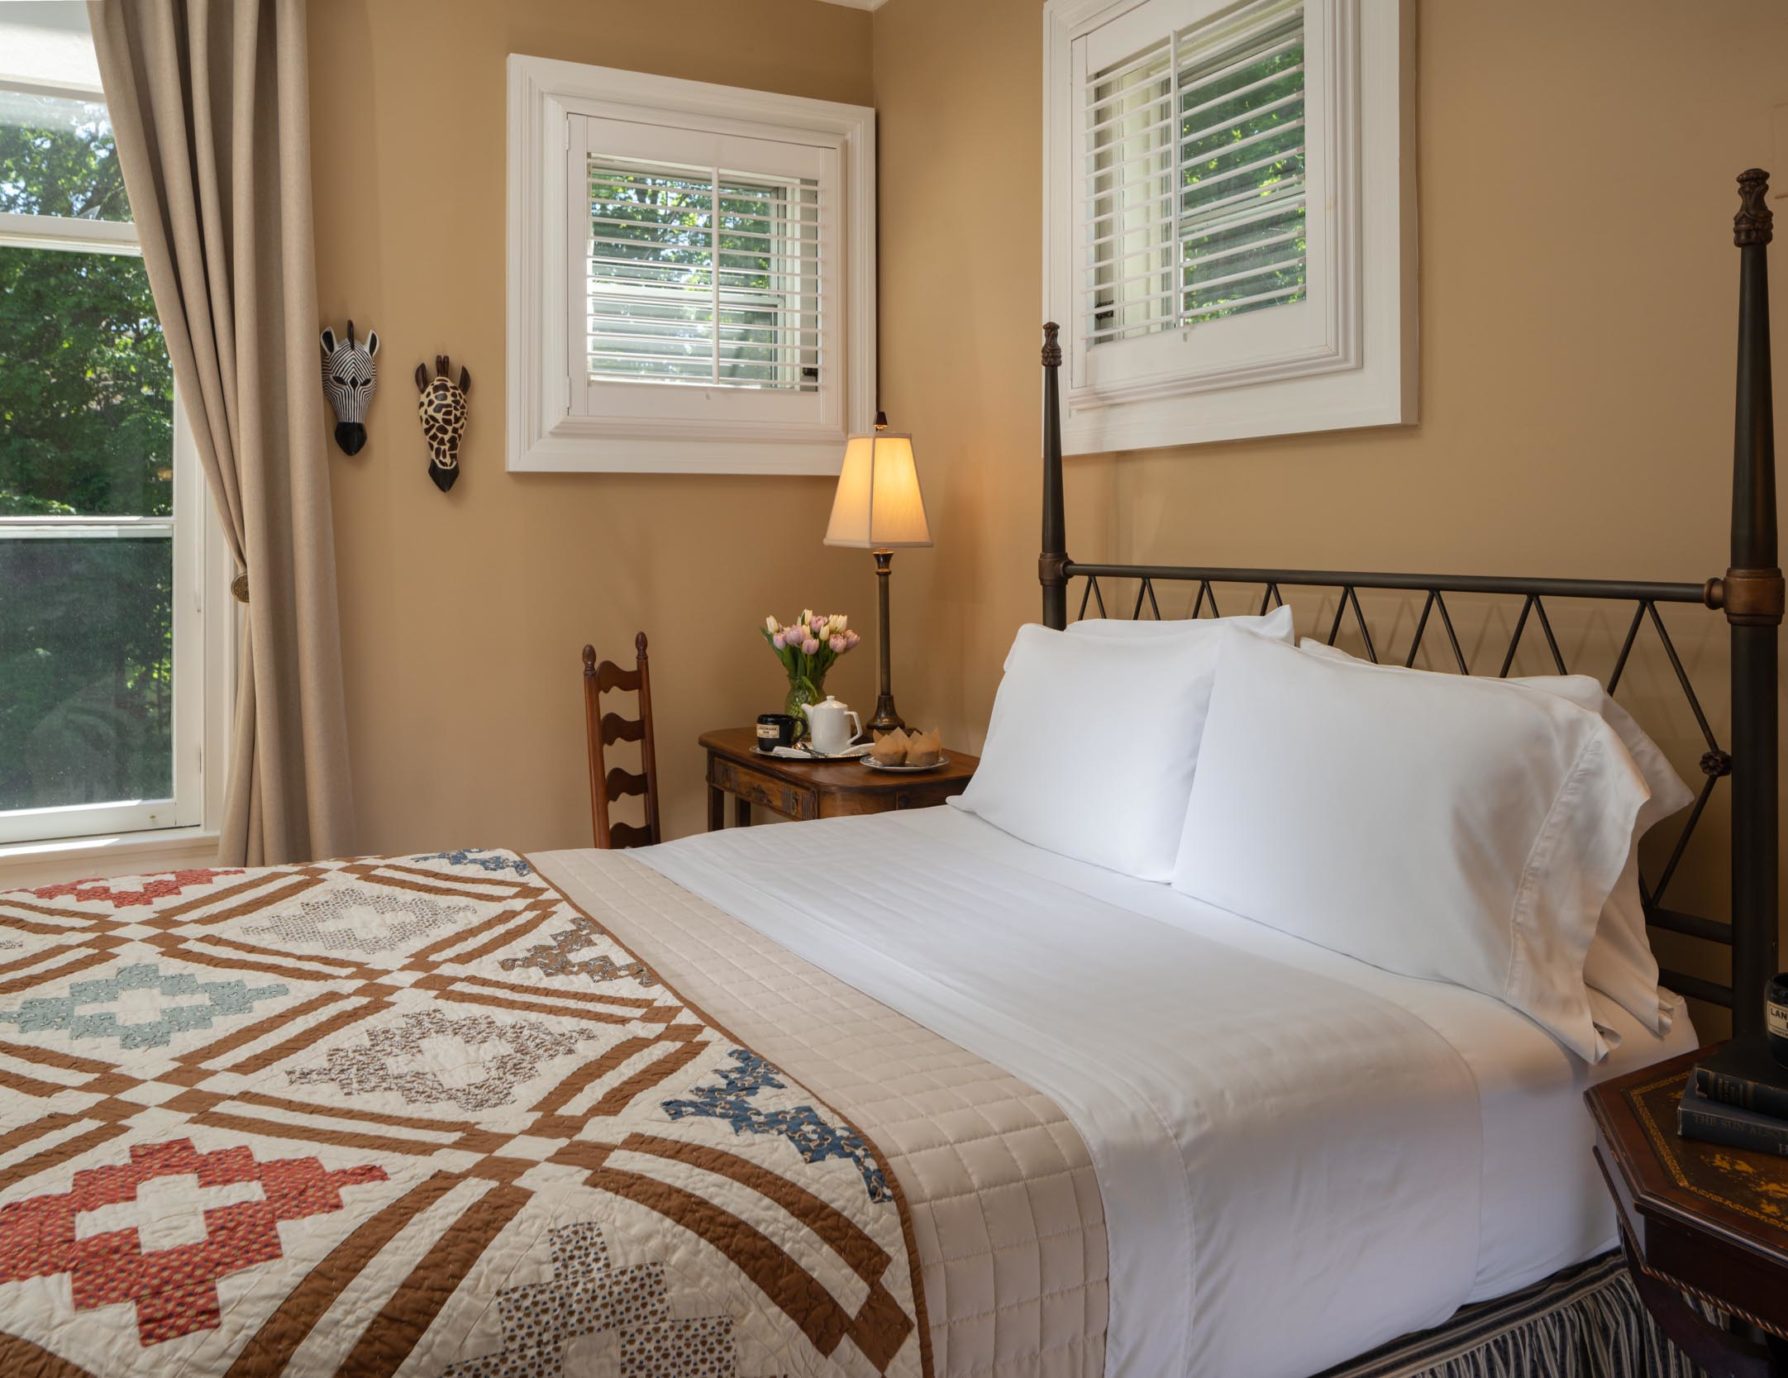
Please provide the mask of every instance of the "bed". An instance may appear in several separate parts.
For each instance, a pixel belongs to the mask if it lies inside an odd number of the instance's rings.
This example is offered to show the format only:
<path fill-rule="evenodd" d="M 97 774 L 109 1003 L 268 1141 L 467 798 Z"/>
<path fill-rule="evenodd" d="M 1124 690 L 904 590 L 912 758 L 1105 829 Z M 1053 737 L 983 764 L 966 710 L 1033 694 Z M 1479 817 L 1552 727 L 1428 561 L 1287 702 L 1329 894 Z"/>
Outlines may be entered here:
<path fill-rule="evenodd" d="M 1584 1086 L 1695 1045 L 1686 1016 L 1651 1027 L 1591 991 L 1598 1061 L 1583 1057 L 1505 1002 L 1306 941 L 1168 886 L 1034 846 L 960 808 L 711 833 L 632 853 L 461 851 L 62 885 L 0 893 L 0 1372 L 10 1374 L 558 1374 L 1313 1375 L 1686 1372 L 1639 1309 L 1617 1263 L 1614 1220 L 1590 1158 Z M 1377 661 L 1359 590 L 1401 590 L 1422 601 L 1419 624 L 1460 650 L 1447 595 L 1511 597 L 1564 669 L 1548 606 L 1570 598 L 1632 609 L 1614 680 L 1643 628 L 1660 636 L 1708 745 L 1685 837 L 1730 780 L 1734 889 L 1730 924 L 1667 904 L 1681 844 L 1640 890 L 1652 924 L 1732 948 L 1731 981 L 1668 973 L 1672 989 L 1729 1007 L 1736 1030 L 1755 1030 L 1776 934 L 1776 562 L 1761 174 L 1745 174 L 1738 232 L 1742 266 L 1733 556 L 1724 580 L 1696 585 L 1078 564 L 1066 555 L 1054 328 L 1045 344 L 1043 623 L 1063 629 L 1073 580 L 1090 610 L 1127 579 L 1139 617 L 1172 582 L 1195 584 L 1194 618 L 1239 584 L 1256 584 L 1263 612 L 1293 586 L 1325 590 Z M 1733 642 L 1731 751 L 1714 736 L 1657 608 L 1703 602 L 1726 611 Z"/>
<path fill-rule="evenodd" d="M 1467 991 L 1383 972 L 1145 883 L 1035 849 L 957 809 L 825 821 L 824 828 L 735 830 L 667 845 L 633 858 L 584 851 L 537 857 L 543 872 L 582 904 L 613 914 L 617 887 L 697 896 L 699 942 L 673 941 L 658 918 L 629 936 L 683 990 L 700 976 L 671 969 L 691 951 L 726 950 L 710 971 L 739 971 L 734 945 L 790 954 L 829 977 L 826 1006 L 893 1007 L 982 1060 L 977 1079 L 1016 1072 L 1051 1131 L 1049 1176 L 1026 1175 L 1021 1196 L 978 1200 L 968 1229 L 956 1217 L 965 1183 L 928 1175 L 939 1146 L 926 1136 L 911 1167 L 902 1158 L 912 1127 L 879 1106 L 883 1042 L 811 1025 L 810 1013 L 773 1002 L 776 983 L 703 982 L 698 1002 L 779 1065 L 792 1065 L 908 1172 L 938 1372 L 1023 1371 L 1035 1351 L 1084 1375 L 1182 1371 L 1307 1375 L 1587 1259 L 1614 1244 L 1613 1218 L 1590 1156 L 1584 1065 L 1519 1014 Z M 1601 1016 L 1623 1032 L 1619 1050 L 1592 1070 L 1598 1079 L 1696 1046 L 1686 1020 L 1660 1040 L 1611 1005 Z M 816 896 L 785 884 L 805 857 L 850 881 Z M 1027 1151 L 977 1108 L 949 1153 L 997 1128 L 1002 1161 Z M 1052 1174 L 1092 1162 L 1099 1199 L 1091 1206 Z M 833 1069 L 815 1079 L 812 1044 L 834 1043 Z M 1090 1231 L 1110 1220 L 1105 1259 L 1087 1258 Z M 1173 1131 L 1130 1117 L 1157 1114 Z"/>

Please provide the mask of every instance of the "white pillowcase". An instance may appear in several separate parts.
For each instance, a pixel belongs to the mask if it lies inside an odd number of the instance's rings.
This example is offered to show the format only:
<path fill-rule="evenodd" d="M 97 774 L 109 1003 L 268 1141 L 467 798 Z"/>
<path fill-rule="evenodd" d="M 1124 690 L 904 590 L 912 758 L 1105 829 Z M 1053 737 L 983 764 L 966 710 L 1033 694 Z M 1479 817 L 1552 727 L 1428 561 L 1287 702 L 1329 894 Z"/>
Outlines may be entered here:
<path fill-rule="evenodd" d="M 1551 694 L 1511 692 L 1505 684 L 1430 674 L 1396 675 L 1304 654 L 1291 647 L 1233 633 L 1225 637 L 1173 882 L 1177 890 L 1326 947 L 1403 974 L 1443 980 L 1491 995 L 1528 1015 L 1582 1057 L 1595 1062 L 1608 1050 L 1593 1020 L 1582 968 L 1603 906 L 1626 862 L 1635 819 L 1649 796 L 1642 775 L 1612 729 L 1597 715 Z"/>
<path fill-rule="evenodd" d="M 1150 639 L 1193 631 L 1208 632 L 1224 626 L 1246 629 L 1275 639 L 1291 642 L 1294 635 L 1292 611 L 1289 604 L 1282 604 L 1269 613 L 1205 619 L 1125 619 L 1105 618 L 1085 619 L 1069 624 L 1067 634 L 1079 637 L 1130 639 Z"/>
<path fill-rule="evenodd" d="M 1165 882 L 1172 876 L 1225 621 L 1214 619 L 1186 625 L 1175 635 L 1130 638 L 1067 634 L 1035 625 L 1022 626 L 1007 658 L 979 766 L 965 792 L 949 802 L 1034 846 L 1144 879 Z M 1279 636 L 1289 643 L 1292 629 L 1287 615 Z"/>
<path fill-rule="evenodd" d="M 1681 999 L 1660 989 L 1658 962 L 1650 946 L 1638 877 L 1638 846 L 1640 838 L 1656 823 L 1688 806 L 1695 797 L 1655 743 L 1623 707 L 1613 700 L 1594 677 L 1574 675 L 1516 677 L 1502 682 L 1556 695 L 1600 715 L 1616 733 L 1638 767 L 1651 794 L 1637 816 L 1625 865 L 1603 909 L 1584 966 L 1584 983 L 1614 1000 L 1654 1033 L 1666 1034 L 1682 1004 Z M 1371 664 L 1307 637 L 1299 648 L 1309 654 L 1401 674 L 1421 674 L 1430 672 Z"/>

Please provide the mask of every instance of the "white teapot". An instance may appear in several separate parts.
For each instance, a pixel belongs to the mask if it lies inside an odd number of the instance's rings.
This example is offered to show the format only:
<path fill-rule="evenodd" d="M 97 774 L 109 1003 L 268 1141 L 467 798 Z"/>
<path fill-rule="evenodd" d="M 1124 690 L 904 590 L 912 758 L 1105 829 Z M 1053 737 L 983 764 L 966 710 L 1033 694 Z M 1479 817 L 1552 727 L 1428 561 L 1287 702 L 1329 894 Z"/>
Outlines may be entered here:
<path fill-rule="evenodd" d="M 802 705 L 809 725 L 811 747 L 817 754 L 831 756 L 843 754 L 863 730 L 860 716 L 829 694 L 822 703 Z"/>

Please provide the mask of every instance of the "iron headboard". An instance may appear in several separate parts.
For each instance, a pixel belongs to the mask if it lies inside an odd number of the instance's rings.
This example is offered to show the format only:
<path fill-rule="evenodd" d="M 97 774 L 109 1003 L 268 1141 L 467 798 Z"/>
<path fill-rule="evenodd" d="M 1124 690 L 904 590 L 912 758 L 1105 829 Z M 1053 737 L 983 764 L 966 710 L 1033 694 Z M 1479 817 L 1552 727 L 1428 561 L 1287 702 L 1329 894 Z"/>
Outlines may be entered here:
<path fill-rule="evenodd" d="M 1326 638 L 1332 646 L 1350 614 L 1367 657 L 1382 660 L 1358 594 L 1363 590 L 1425 595 L 1402 665 L 1413 666 L 1434 626 L 1442 629 L 1451 660 L 1461 673 L 1473 673 L 1446 600 L 1449 595 L 1492 595 L 1521 600 L 1508 645 L 1495 674 L 1509 676 L 1530 624 L 1537 625 L 1554 668 L 1570 673 L 1545 600 L 1587 600 L 1632 607 L 1624 638 L 1605 685 L 1611 695 L 1619 687 L 1642 631 L 1652 628 L 1704 742 L 1701 786 L 1655 879 L 1640 878 L 1647 919 L 1655 928 L 1731 948 L 1731 977 L 1727 984 L 1668 969 L 1661 976 L 1672 990 L 1731 1009 L 1734 1034 L 1757 1034 L 1763 1027 L 1763 987 L 1776 968 L 1778 943 L 1777 640 L 1784 607 L 1783 574 L 1778 566 L 1766 254 L 1772 231 L 1764 171 L 1741 173 L 1733 237 L 1741 256 L 1731 551 L 1726 574 L 1700 583 L 1503 577 L 1074 562 L 1067 554 L 1062 475 L 1059 372 L 1063 356 L 1054 322 L 1044 326 L 1043 511 L 1039 572 L 1045 625 L 1066 627 L 1070 583 L 1085 580 L 1078 611 L 1109 615 L 1101 581 L 1137 581 L 1130 617 L 1160 616 L 1157 584 L 1196 584 L 1191 616 L 1219 616 L 1219 585 L 1253 585 L 1261 592 L 1246 610 L 1264 612 L 1283 600 L 1284 587 L 1332 589 L 1336 603 Z M 1731 918 L 1724 922 L 1666 905 L 1666 894 L 1720 780 L 1731 780 Z M 1724 611 L 1731 641 L 1731 747 L 1721 745 L 1659 609 L 1669 603 Z"/>

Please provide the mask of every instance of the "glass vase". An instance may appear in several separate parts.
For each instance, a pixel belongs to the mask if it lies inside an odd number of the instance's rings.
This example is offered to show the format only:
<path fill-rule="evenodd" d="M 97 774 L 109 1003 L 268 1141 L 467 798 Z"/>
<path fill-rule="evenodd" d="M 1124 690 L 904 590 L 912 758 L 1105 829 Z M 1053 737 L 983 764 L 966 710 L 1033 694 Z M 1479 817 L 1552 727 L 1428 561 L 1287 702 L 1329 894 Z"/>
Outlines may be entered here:
<path fill-rule="evenodd" d="M 818 681 L 801 677 L 791 677 L 785 701 L 784 711 L 794 719 L 794 741 L 805 741 L 809 736 L 809 722 L 804 711 L 806 704 L 822 702 L 826 697 L 822 676 Z"/>

